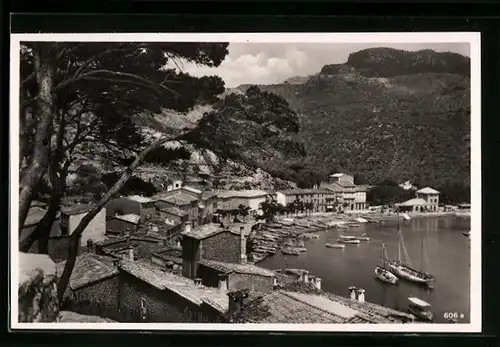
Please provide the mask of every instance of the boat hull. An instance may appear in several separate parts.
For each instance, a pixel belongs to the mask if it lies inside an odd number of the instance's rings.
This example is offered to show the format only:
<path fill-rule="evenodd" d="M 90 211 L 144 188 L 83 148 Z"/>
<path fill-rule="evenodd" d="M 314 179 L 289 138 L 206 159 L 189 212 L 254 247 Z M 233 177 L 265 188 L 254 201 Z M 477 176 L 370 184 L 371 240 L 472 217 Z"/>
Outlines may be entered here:
<path fill-rule="evenodd" d="M 392 284 L 396 284 L 398 280 L 398 278 L 393 274 L 389 271 L 385 269 L 380 267 L 376 267 L 375 271 L 376 278 L 385 283 Z"/>
<path fill-rule="evenodd" d="M 360 244 L 360 240 L 356 239 L 338 239 L 337 242 L 347 244 Z"/>
<path fill-rule="evenodd" d="M 421 308 L 415 305 L 409 305 L 408 310 L 408 311 L 422 321 L 432 322 L 433 320 L 433 313 L 429 311 L 421 309 Z"/>
<path fill-rule="evenodd" d="M 328 243 L 324 245 L 328 248 L 345 249 L 345 245 L 343 244 L 332 244 Z"/>
<path fill-rule="evenodd" d="M 402 264 L 393 261 L 388 263 L 389 269 L 392 273 L 398 277 L 402 278 L 415 283 L 426 284 L 434 281 L 434 278 L 428 275 L 412 269 Z"/>

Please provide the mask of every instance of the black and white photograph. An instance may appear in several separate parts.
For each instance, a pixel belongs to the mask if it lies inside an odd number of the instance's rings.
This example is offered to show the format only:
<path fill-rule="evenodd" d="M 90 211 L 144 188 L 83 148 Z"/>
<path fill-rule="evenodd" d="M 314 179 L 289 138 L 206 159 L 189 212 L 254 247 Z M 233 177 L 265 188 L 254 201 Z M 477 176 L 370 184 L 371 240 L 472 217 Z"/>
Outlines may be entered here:
<path fill-rule="evenodd" d="M 11 34 L 10 187 L 11 329 L 85 329 L 310 331 L 479 332 L 481 328 L 481 184 L 480 35 L 474 32 L 433 33 L 209 34 Z"/>

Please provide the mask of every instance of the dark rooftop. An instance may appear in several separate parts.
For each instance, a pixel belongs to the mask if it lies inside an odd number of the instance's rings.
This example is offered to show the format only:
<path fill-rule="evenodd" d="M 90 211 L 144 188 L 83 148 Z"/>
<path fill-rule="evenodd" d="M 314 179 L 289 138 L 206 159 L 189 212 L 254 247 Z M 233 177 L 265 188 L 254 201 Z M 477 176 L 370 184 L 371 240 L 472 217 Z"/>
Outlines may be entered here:
<path fill-rule="evenodd" d="M 87 213 L 93 209 L 94 205 L 88 204 L 76 204 L 70 206 L 62 207 L 61 210 L 62 213 L 68 215 L 73 215 Z"/>
<path fill-rule="evenodd" d="M 72 290 L 76 290 L 94 283 L 114 276 L 119 273 L 116 267 L 113 266 L 113 259 L 108 257 L 89 253 L 84 253 L 77 257 L 73 271 L 70 278 L 69 286 Z M 56 264 L 57 273 L 60 277 L 64 268 L 66 261 L 64 261 Z"/>
<path fill-rule="evenodd" d="M 274 277 L 275 275 L 274 271 L 269 270 L 255 265 L 249 264 L 228 263 L 226 262 L 206 260 L 200 260 L 199 264 L 204 266 L 209 267 L 217 271 L 224 273 L 229 273 L 233 272 L 237 273 L 246 274 L 257 275 L 269 277 Z"/>
<path fill-rule="evenodd" d="M 162 208 L 161 211 L 168 213 L 175 216 L 182 217 L 183 217 L 189 214 L 185 211 L 177 207 L 174 206 L 170 207 Z"/>

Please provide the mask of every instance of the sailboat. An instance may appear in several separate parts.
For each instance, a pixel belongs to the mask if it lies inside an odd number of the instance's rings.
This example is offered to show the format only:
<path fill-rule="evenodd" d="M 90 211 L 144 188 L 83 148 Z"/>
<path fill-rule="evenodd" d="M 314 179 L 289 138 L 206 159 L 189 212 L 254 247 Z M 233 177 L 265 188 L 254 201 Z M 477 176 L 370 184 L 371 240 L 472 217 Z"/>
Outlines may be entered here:
<path fill-rule="evenodd" d="M 383 266 L 378 266 L 375 268 L 375 272 L 376 278 L 377 278 L 382 281 L 389 284 L 396 284 L 398 279 L 395 275 L 388 270 L 387 269 L 387 255 L 386 251 L 385 244 L 382 244 L 382 252 Z"/>
<path fill-rule="evenodd" d="M 434 276 L 428 273 L 423 271 L 424 244 L 422 236 L 421 259 L 421 271 L 417 270 L 412 267 L 412 264 L 405 245 L 402 232 L 400 227 L 399 220 L 399 214 L 398 217 L 398 235 L 399 239 L 398 246 L 398 260 L 387 260 L 388 267 L 391 272 L 397 276 L 412 282 L 428 285 L 435 280 Z M 401 250 L 403 253 L 404 260 L 401 259 Z"/>

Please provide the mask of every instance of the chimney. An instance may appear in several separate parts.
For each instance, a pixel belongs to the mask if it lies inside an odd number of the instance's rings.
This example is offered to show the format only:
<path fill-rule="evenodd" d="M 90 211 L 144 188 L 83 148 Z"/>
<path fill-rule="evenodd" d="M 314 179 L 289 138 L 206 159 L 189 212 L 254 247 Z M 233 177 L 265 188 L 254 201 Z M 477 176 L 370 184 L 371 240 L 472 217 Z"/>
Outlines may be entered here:
<path fill-rule="evenodd" d="M 195 285 L 198 286 L 202 286 L 202 280 L 199 278 L 195 278 L 194 281 Z"/>
<path fill-rule="evenodd" d="M 303 278 L 304 283 L 308 283 L 309 281 L 309 275 L 307 271 L 305 273 L 304 271 Z"/>
<path fill-rule="evenodd" d="M 230 322 L 235 322 L 239 321 L 239 317 L 247 304 L 248 306 L 249 296 L 249 290 L 247 289 L 240 290 L 228 293 L 229 301 L 228 313 Z"/>
<path fill-rule="evenodd" d="M 316 277 L 315 280 L 315 286 L 317 290 L 321 290 L 321 285 L 322 279 L 320 277 Z"/>
<path fill-rule="evenodd" d="M 133 246 L 129 246 L 128 253 L 129 251 L 128 257 L 130 261 L 134 261 L 134 248 Z"/>
<path fill-rule="evenodd" d="M 221 274 L 219 275 L 218 288 L 218 289 L 222 291 L 227 291 L 227 277 L 225 275 Z"/>
<path fill-rule="evenodd" d="M 176 243 L 176 247 L 179 248 L 181 248 L 182 244 L 181 245 L 181 240 L 179 239 L 177 239 Z"/>
<path fill-rule="evenodd" d="M 359 289 L 358 292 L 358 301 L 361 302 L 365 302 L 365 290 L 363 289 Z"/>
<path fill-rule="evenodd" d="M 240 251 L 241 259 L 240 263 L 242 264 L 246 264 L 247 263 L 246 246 L 246 238 L 244 232 L 244 226 L 240 227 Z"/>
<path fill-rule="evenodd" d="M 357 299 L 356 296 L 356 290 L 357 288 L 353 286 L 351 286 L 350 288 L 349 286 L 350 298 L 351 300 L 355 301 Z"/>
<path fill-rule="evenodd" d="M 190 222 L 185 222 L 184 225 L 184 232 L 188 233 L 191 232 L 191 226 Z"/>
<path fill-rule="evenodd" d="M 277 282 L 277 278 L 275 277 L 273 277 L 273 287 L 276 287 L 278 285 Z"/>

